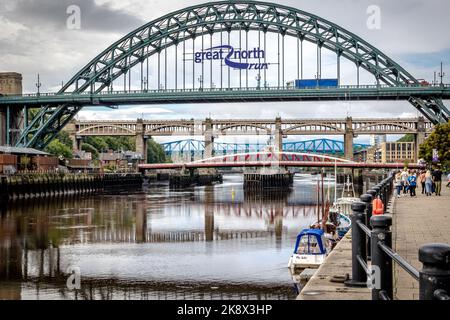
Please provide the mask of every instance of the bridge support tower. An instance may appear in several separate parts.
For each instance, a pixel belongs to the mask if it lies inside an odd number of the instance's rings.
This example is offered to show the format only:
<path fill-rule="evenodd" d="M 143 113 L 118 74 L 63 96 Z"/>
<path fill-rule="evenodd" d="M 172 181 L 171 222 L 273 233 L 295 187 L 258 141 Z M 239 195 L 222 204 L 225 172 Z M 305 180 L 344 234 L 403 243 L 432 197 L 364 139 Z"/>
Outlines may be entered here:
<path fill-rule="evenodd" d="M 280 117 L 277 117 L 275 123 L 275 148 L 280 152 L 284 151 L 283 150 L 283 136 L 282 125 L 282 121 Z"/>
<path fill-rule="evenodd" d="M 65 127 L 64 131 L 65 130 L 68 132 L 69 136 L 72 141 L 72 150 L 74 153 L 78 151 L 81 151 L 82 147 L 82 141 L 81 137 L 77 137 L 76 133 L 77 131 L 77 127 L 75 122 L 73 121 L 72 121 Z"/>
<path fill-rule="evenodd" d="M 145 126 L 142 118 L 137 120 L 136 129 L 136 153 L 140 154 L 142 158 L 141 157 L 143 163 L 147 163 L 148 158 L 147 155 L 147 142 L 148 136 L 145 135 Z"/>
<path fill-rule="evenodd" d="M 344 138 L 344 154 L 346 159 L 349 160 L 353 160 L 354 154 L 353 140 L 354 136 L 354 131 L 352 125 L 352 118 L 347 116 L 346 121 L 345 131 Z"/>
<path fill-rule="evenodd" d="M 204 158 L 210 158 L 214 156 L 214 140 L 213 129 L 212 120 L 209 118 L 207 118 L 205 124 L 205 134 L 204 138 L 205 144 Z"/>
<path fill-rule="evenodd" d="M 8 106 L 0 108 L 0 145 L 5 145 L 14 146 L 24 126 L 24 121 L 27 121 L 26 116 L 24 120 L 24 115 L 28 114 L 27 107 L 22 108 L 20 107 L 13 107 Z M 22 75 L 14 72 L 9 72 L 5 73 L 0 73 L 0 94 L 7 95 L 13 95 L 22 94 Z"/>
<path fill-rule="evenodd" d="M 417 127 L 417 134 L 414 135 L 414 161 L 417 163 L 419 159 L 419 152 L 420 146 L 425 140 L 426 127 L 425 126 L 425 120 L 422 116 L 418 118 Z"/>

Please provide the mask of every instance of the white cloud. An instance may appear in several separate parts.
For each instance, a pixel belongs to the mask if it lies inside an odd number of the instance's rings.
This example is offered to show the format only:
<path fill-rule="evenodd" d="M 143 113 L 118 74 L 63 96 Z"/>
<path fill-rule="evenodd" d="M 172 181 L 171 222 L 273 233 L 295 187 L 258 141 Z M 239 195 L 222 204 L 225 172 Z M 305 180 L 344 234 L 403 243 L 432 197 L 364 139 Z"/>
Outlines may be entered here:
<path fill-rule="evenodd" d="M 155 115 L 162 114 L 169 114 L 173 112 L 167 109 L 161 108 L 157 108 L 142 106 L 136 106 L 129 108 L 124 108 L 113 110 L 108 109 L 106 110 L 99 110 L 101 109 L 94 110 L 91 108 L 80 111 L 76 117 L 80 120 L 119 120 L 136 120 L 137 118 L 150 119 Z"/>

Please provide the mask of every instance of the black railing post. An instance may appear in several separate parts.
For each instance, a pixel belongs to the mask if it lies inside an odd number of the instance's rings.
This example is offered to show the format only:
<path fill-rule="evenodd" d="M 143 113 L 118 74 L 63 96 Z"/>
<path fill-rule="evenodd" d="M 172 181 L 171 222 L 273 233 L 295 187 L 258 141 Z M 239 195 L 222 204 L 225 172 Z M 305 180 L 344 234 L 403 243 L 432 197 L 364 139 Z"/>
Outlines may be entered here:
<path fill-rule="evenodd" d="M 374 198 L 376 198 L 380 195 L 380 191 L 381 187 L 379 185 L 375 185 L 377 186 L 373 187 L 373 189 L 376 193 Z"/>
<path fill-rule="evenodd" d="M 364 194 L 360 197 L 361 201 L 365 203 L 366 207 L 365 214 L 365 225 L 369 227 L 370 229 L 370 219 L 372 216 L 372 202 L 373 198 L 371 194 L 367 193 L 365 194 Z M 366 239 L 366 244 L 367 260 L 371 259 L 370 254 L 370 237 Z"/>
<path fill-rule="evenodd" d="M 422 246 L 419 250 L 419 260 L 423 265 L 419 278 L 419 300 L 437 300 L 436 294 L 438 290 L 444 290 L 446 295 L 450 295 L 450 246 L 446 244 L 440 244 L 437 243 L 433 244 L 429 244 Z"/>
<path fill-rule="evenodd" d="M 392 217 L 385 215 L 377 215 L 372 217 L 370 222 L 372 226 L 371 243 L 371 264 L 373 281 L 372 300 L 381 300 L 380 292 L 391 299 L 393 298 L 393 264 L 392 259 L 385 254 L 379 246 L 380 243 L 384 243 L 388 247 L 392 247 L 392 235 L 389 227 L 392 225 Z"/>
<path fill-rule="evenodd" d="M 358 257 L 366 263 L 367 262 L 366 245 L 366 235 L 362 229 L 358 226 L 357 222 L 365 223 L 365 211 L 366 207 L 365 203 L 361 202 L 356 202 L 352 204 L 352 210 L 351 219 L 352 225 L 351 229 L 352 245 L 352 278 L 344 283 L 350 287 L 367 287 L 367 274 L 365 269 L 360 263 Z"/>

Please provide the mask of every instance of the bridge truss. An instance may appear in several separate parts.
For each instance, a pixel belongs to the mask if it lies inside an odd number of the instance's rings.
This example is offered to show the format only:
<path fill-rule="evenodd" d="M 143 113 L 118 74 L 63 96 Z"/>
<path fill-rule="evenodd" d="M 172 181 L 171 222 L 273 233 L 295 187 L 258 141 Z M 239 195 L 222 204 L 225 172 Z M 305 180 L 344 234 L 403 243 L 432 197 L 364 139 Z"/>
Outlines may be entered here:
<path fill-rule="evenodd" d="M 311 140 L 294 142 L 287 142 L 283 143 L 283 150 L 287 152 L 307 152 L 314 153 L 335 154 L 344 155 L 344 142 L 330 139 L 315 139 Z M 167 156 L 184 155 L 202 155 L 205 151 L 205 142 L 200 140 L 190 139 L 186 139 L 184 140 L 174 141 L 161 144 Z M 217 155 L 222 155 L 244 153 L 258 152 L 262 151 L 266 148 L 266 144 L 262 143 L 247 143 L 243 144 L 233 143 L 222 143 L 214 142 L 214 153 Z M 367 144 L 354 144 L 355 151 L 359 151 L 370 147 Z"/>

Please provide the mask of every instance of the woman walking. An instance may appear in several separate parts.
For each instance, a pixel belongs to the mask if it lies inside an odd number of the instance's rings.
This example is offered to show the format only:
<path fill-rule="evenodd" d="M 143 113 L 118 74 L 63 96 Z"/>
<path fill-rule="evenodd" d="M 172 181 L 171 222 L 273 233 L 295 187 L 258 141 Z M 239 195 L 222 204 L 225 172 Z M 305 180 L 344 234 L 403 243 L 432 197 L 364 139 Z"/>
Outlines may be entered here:
<path fill-rule="evenodd" d="M 431 196 L 432 194 L 432 185 L 433 183 L 432 179 L 432 175 L 430 171 L 431 170 L 427 170 L 427 171 L 425 175 L 425 182 L 426 194 L 427 196 Z"/>
<path fill-rule="evenodd" d="M 419 181 L 421 185 L 422 191 L 422 192 L 420 193 L 425 194 L 425 179 L 426 171 L 422 170 L 419 177 Z"/>
<path fill-rule="evenodd" d="M 396 197 L 399 198 L 401 197 L 402 185 L 402 181 L 401 172 L 399 171 L 395 176 L 395 181 L 396 193 Z"/>

